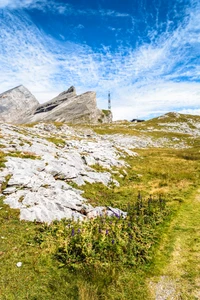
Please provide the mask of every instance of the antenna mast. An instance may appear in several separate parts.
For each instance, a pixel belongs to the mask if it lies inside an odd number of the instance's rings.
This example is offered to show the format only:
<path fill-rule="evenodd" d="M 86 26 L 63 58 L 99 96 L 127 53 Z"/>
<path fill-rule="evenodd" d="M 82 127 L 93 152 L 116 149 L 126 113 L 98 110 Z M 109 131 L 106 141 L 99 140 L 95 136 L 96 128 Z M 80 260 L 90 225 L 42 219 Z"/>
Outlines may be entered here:
<path fill-rule="evenodd" d="M 109 90 L 108 95 L 108 110 L 111 110 L 111 95 Z"/>

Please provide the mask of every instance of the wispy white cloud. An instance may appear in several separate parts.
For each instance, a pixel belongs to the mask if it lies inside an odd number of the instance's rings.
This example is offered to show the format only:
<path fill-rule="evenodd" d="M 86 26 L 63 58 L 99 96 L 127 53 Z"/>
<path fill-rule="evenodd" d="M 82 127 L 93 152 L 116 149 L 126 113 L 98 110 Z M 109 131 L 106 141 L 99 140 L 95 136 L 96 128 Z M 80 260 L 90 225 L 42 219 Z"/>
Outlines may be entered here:
<path fill-rule="evenodd" d="M 35 5 L 37 5 L 38 1 L 32 0 L 1 0 L 0 3 L 0 8 L 8 8 L 12 9 L 23 8 L 27 8 L 31 7 Z"/>
<path fill-rule="evenodd" d="M 24 84 L 31 88 L 33 87 L 33 91 L 39 90 L 41 92 L 46 92 L 52 89 L 50 81 L 56 69 L 56 65 L 57 63 L 54 57 L 49 50 L 49 41 L 47 46 L 47 44 L 45 35 L 34 26 L 26 16 L 18 15 L 18 16 L 7 12 L 1 21 L 0 40 L 1 44 L 0 51 L 0 74 L 1 90 L 13 86 L 20 84 Z"/>
<path fill-rule="evenodd" d="M 200 4 L 192 2 L 187 12 L 187 17 L 175 30 L 170 31 L 170 20 L 165 32 L 158 36 L 155 29 L 148 33 L 152 43 L 142 43 L 134 49 L 130 47 L 119 47 L 114 53 L 107 47 L 102 47 L 101 51 L 95 52 L 90 47 L 62 41 L 56 41 L 47 36 L 34 25 L 25 13 L 9 11 L 5 12 L 0 24 L 0 40 L 1 44 L 0 53 L 0 92 L 22 83 L 26 86 L 42 101 L 47 100 L 71 85 L 75 85 L 79 93 L 89 90 L 96 90 L 100 107 L 107 107 L 107 91 L 111 91 L 112 102 L 115 119 L 131 119 L 137 117 L 145 118 L 151 115 L 155 115 L 174 110 L 199 112 L 200 90 L 199 76 L 200 72 L 200 41 L 199 37 L 200 27 Z M 41 1 L 24 0 L 24 6 L 39 5 Z M 7 7 L 12 1 L 12 5 L 23 2 L 15 0 L 11 1 L 7 0 Z M 6 0 L 2 0 L 5 7 Z"/>
<path fill-rule="evenodd" d="M 132 119 L 137 117 L 141 118 L 145 118 L 151 115 L 158 115 L 163 114 L 170 111 L 177 111 L 181 112 L 192 111 L 198 111 L 200 95 L 200 85 L 197 83 L 181 83 L 171 82 L 157 81 L 155 84 L 149 85 L 139 88 L 134 88 L 134 87 L 127 92 L 122 89 L 119 93 L 119 97 L 121 100 L 124 94 L 124 102 L 120 101 L 120 103 L 115 107 L 113 107 L 113 112 L 116 119 Z"/>
<path fill-rule="evenodd" d="M 53 13 L 55 13 L 63 15 L 89 15 L 93 16 L 97 15 L 103 17 L 120 17 L 118 18 L 130 17 L 130 15 L 125 13 L 121 13 L 113 10 L 107 9 L 101 9 L 97 10 L 93 9 L 81 9 L 70 4 L 52 0 L 1 0 L 0 3 L 0 8 L 4 9 L 5 8 L 12 10 L 27 9 L 35 9 L 40 10 L 46 12 L 46 11 L 50 11 Z"/>

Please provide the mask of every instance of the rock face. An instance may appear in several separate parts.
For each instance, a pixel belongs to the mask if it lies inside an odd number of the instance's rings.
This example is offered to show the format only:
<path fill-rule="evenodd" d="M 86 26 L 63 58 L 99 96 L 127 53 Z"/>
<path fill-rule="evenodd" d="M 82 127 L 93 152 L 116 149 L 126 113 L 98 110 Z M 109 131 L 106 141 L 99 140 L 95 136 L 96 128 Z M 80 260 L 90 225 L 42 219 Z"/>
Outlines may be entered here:
<path fill-rule="evenodd" d="M 30 116 L 25 122 L 49 121 L 66 122 L 75 124 L 84 123 L 110 123 L 112 120 L 111 113 L 106 114 L 102 111 L 97 108 L 96 97 L 96 92 L 87 92 L 78 96 L 76 94 L 76 90 L 72 85 L 68 90 L 63 92 L 53 99 L 39 106 L 34 113 L 34 115 Z"/>
<path fill-rule="evenodd" d="M 112 122 L 112 112 L 105 110 L 101 110 L 97 108 L 96 97 L 96 92 L 87 92 L 78 96 L 74 87 L 73 86 L 46 103 L 40 105 L 33 95 L 23 86 L 19 86 L 0 95 L 0 121 L 8 122 L 16 124 L 43 121 L 49 121 L 66 122 L 75 124 L 88 123 L 108 123 Z"/>
<path fill-rule="evenodd" d="M 29 90 L 22 85 L 5 92 L 1 94 L 0 95 L 0 121 L 12 123 L 21 123 L 26 117 L 32 115 L 39 103 Z"/>
<path fill-rule="evenodd" d="M 69 101 L 70 99 L 71 98 L 76 97 L 76 92 L 75 87 L 71 86 L 68 90 L 63 92 L 56 97 L 49 101 L 43 104 L 39 105 L 34 113 L 34 115 L 51 111 L 56 107 L 66 101 Z"/>
<path fill-rule="evenodd" d="M 109 216 L 118 214 L 125 216 L 126 214 L 120 210 L 109 207 L 101 207 L 93 208 L 82 195 L 81 187 L 86 183 L 101 183 L 107 186 L 120 184 L 113 178 L 112 171 L 112 167 L 122 168 L 125 172 L 126 164 L 121 158 L 120 152 L 114 147 L 112 142 L 107 141 L 93 133 L 93 138 L 91 142 L 91 131 L 74 130 L 65 124 L 58 128 L 54 125 L 41 123 L 32 127 L 18 126 L 1 123 L 0 128 L 1 134 L 0 139 L 0 143 L 6 157 L 5 167 L 0 170 L 0 187 L 3 182 L 7 181 L 7 187 L 1 191 L 5 197 L 4 202 L 14 208 L 20 210 L 20 219 L 32 221 L 45 222 L 49 223 L 54 220 L 59 220 L 63 218 L 74 218 L 75 220 L 95 217 L 99 214 L 106 214 Z M 102 166 L 106 171 L 99 172 L 95 170 L 94 165 Z M 55 138 L 60 140 L 64 139 L 62 144 L 52 142 Z M 81 189 L 71 187 L 72 183 Z"/>

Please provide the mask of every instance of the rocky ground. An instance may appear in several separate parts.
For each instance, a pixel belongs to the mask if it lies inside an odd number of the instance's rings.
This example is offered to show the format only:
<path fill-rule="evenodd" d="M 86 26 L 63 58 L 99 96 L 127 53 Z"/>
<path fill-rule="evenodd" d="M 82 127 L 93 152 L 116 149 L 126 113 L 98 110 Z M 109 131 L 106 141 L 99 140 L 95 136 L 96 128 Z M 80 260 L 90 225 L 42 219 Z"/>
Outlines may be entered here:
<path fill-rule="evenodd" d="M 83 219 L 87 217 L 95 217 L 96 215 L 105 213 L 109 215 L 125 213 L 117 209 L 104 207 L 93 208 L 82 196 L 81 186 L 87 182 L 92 183 L 99 182 L 107 186 L 120 184 L 113 178 L 117 168 L 121 169 L 125 175 L 127 165 L 124 160 L 125 156 L 138 155 L 134 152 L 134 148 L 159 147 L 164 147 L 167 143 L 174 147 L 186 147 L 179 139 L 171 141 L 166 137 L 155 139 L 141 134 L 137 136 L 121 134 L 105 135 L 97 135 L 92 129 L 86 128 L 76 128 L 70 127 L 64 124 L 44 123 L 39 123 L 33 126 L 16 126 L 4 123 L 0 123 L 1 134 L 0 143 L 2 153 L 6 156 L 6 163 L 0 174 L 0 182 L 4 187 L 6 181 L 6 188 L 1 191 L 5 198 L 4 202 L 13 208 L 20 209 L 20 218 L 26 220 L 44 222 L 50 223 L 52 220 L 66 218 Z"/>
<path fill-rule="evenodd" d="M 1 124 L 1 137 L 0 141 L 2 150 L 6 155 L 6 159 L 5 168 L 2 170 L 0 178 L 1 184 L 7 180 L 7 188 L 2 191 L 6 197 L 4 202 L 10 205 L 11 207 L 20 209 L 20 218 L 31 221 L 50 222 L 55 219 L 69 218 L 82 219 L 87 216 L 92 217 L 100 213 L 106 212 L 109 215 L 123 212 L 110 208 L 93 208 L 81 195 L 83 191 L 73 188 L 69 183 L 75 182 L 79 187 L 87 182 L 91 183 L 100 182 L 106 185 L 119 183 L 112 178 L 112 167 L 126 168 L 125 162 L 121 159 L 121 153 L 114 147 L 113 143 L 96 135 L 90 131 L 77 131 L 65 125 L 58 127 L 52 124 L 38 124 L 31 128 L 27 127 L 21 127 L 5 124 Z M 98 165 L 110 171 L 97 172 L 92 166 Z M 134 155 L 133 151 L 128 153 Z"/>

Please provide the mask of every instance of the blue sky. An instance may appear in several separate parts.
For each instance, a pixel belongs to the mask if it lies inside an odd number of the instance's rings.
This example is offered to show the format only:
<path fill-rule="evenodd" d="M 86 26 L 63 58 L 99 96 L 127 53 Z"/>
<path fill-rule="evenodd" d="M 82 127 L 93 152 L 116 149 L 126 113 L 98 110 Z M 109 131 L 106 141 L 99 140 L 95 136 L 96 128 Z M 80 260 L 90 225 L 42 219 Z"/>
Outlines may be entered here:
<path fill-rule="evenodd" d="M 92 90 L 97 92 L 97 100 L 99 108 L 107 108 L 107 99 L 108 91 L 111 91 L 112 109 L 115 119 L 147 118 L 163 114 L 169 111 L 178 111 L 183 113 L 200 114 L 200 1 L 190 0 L 64 0 L 0 0 L 0 92 L 21 84 L 26 85 L 41 103 L 47 101 L 73 84 L 79 93 Z"/>

